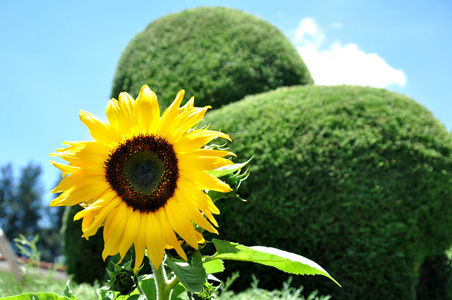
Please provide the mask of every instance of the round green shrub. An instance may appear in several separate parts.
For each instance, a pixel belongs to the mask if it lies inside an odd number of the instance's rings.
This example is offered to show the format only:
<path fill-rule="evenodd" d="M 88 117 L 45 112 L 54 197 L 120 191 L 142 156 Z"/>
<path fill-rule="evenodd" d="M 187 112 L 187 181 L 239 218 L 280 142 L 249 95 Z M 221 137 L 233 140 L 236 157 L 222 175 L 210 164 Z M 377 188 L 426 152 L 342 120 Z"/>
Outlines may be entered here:
<path fill-rule="evenodd" d="M 120 92 L 127 91 L 136 97 L 142 85 L 147 84 L 158 95 L 161 106 L 166 107 L 171 103 L 179 90 L 185 89 L 187 97 L 196 96 L 197 105 L 219 107 L 248 95 L 271 90 L 278 87 L 308 84 L 313 83 L 310 73 L 293 45 L 277 28 L 263 20 L 239 10 L 222 7 L 199 7 L 168 15 L 150 23 L 144 31 L 136 35 L 123 52 L 118 64 L 113 83 L 112 97 L 116 98 Z"/>
<path fill-rule="evenodd" d="M 106 264 L 102 258 L 102 254 L 104 243 L 102 233 L 104 228 L 100 228 L 96 235 L 90 237 L 89 241 L 82 237 L 81 220 L 73 221 L 75 214 L 83 209 L 78 205 L 70 207 L 67 207 L 64 213 L 63 218 L 62 237 L 63 235 L 63 252 L 65 259 L 66 271 L 68 275 L 71 275 L 73 280 L 78 283 L 88 283 L 93 284 L 96 280 L 100 282 L 105 278 L 106 270 Z"/>
<path fill-rule="evenodd" d="M 415 299 L 420 267 L 428 257 L 441 255 L 452 243 L 452 134 L 421 105 L 404 96 L 381 89 L 346 86 L 326 87 L 314 86 L 284 88 L 250 97 L 208 113 L 204 122 L 231 135 L 233 141 L 229 146 L 241 162 L 254 155 L 250 168 L 251 174 L 241 189 L 241 194 L 248 202 L 230 200 L 217 203 L 221 212 L 218 218 L 220 238 L 248 245 L 264 245 L 294 252 L 314 260 L 327 270 L 344 287 L 340 288 L 326 278 L 306 276 L 295 278 L 308 289 L 317 289 L 324 294 L 331 294 L 334 299 Z M 269 289 L 280 286 L 284 274 L 266 267 L 258 268 L 251 264 L 231 263 L 225 266 L 231 271 L 239 270 L 241 275 L 234 285 L 239 289 L 249 287 L 249 274 L 256 273 L 261 285 Z"/>

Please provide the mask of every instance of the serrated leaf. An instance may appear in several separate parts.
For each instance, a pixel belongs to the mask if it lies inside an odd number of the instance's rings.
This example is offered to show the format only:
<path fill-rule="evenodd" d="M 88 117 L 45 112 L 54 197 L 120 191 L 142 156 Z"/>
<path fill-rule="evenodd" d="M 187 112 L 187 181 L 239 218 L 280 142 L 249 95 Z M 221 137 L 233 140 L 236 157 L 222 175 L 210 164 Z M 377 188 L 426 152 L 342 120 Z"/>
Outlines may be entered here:
<path fill-rule="evenodd" d="M 1 298 L 3 300 L 72 300 L 69 298 L 64 296 L 60 296 L 56 294 L 52 293 L 26 293 L 28 294 L 23 294 L 9 297 Z"/>
<path fill-rule="evenodd" d="M 165 262 L 168 266 L 174 272 L 178 279 L 186 288 L 188 290 L 192 292 L 197 293 L 201 292 L 205 281 L 206 283 L 207 276 L 206 272 L 203 266 L 202 257 L 192 257 L 191 264 L 183 262 L 175 262 L 168 258 Z"/>
<path fill-rule="evenodd" d="M 205 261 L 203 264 L 205 270 L 207 274 L 211 274 L 218 273 L 222 272 L 225 268 L 224 269 L 224 265 L 223 261 L 218 259 L 219 260 L 213 260 Z"/>
<path fill-rule="evenodd" d="M 217 251 L 210 259 L 232 260 L 240 261 L 253 262 L 273 267 L 285 272 L 298 275 L 322 275 L 329 278 L 340 286 L 340 284 L 332 277 L 319 265 L 313 261 L 302 256 L 292 253 L 274 248 L 260 246 L 248 247 L 235 243 L 213 239 L 213 242 Z"/>
<path fill-rule="evenodd" d="M 253 158 L 252 156 L 249 160 L 243 163 L 241 163 L 225 166 L 214 170 L 208 171 L 208 173 L 216 177 L 221 177 L 232 173 L 241 169 L 249 163 Z"/>

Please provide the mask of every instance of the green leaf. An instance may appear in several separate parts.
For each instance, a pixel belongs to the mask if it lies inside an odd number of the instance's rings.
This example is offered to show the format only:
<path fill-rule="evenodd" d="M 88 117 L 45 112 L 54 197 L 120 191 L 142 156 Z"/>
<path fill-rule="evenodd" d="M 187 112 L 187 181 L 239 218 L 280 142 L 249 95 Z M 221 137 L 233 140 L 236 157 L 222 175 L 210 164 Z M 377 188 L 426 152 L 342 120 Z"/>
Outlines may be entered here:
<path fill-rule="evenodd" d="M 157 294 L 156 286 L 155 285 L 155 281 L 153 277 L 149 275 L 147 275 L 143 277 L 143 278 L 140 282 L 141 287 L 145 294 L 148 299 L 155 299 Z"/>
<path fill-rule="evenodd" d="M 180 283 L 178 284 L 177 284 L 173 290 L 173 292 L 171 296 L 171 300 L 184 299 L 188 298 L 187 297 L 186 292 L 186 288 Z"/>
<path fill-rule="evenodd" d="M 313 261 L 299 255 L 274 248 L 260 246 L 248 247 L 235 243 L 213 239 L 213 242 L 218 252 L 206 260 L 215 259 L 229 260 L 253 262 L 273 267 L 285 272 L 298 275 L 322 275 L 329 278 L 340 286 L 340 284 L 332 277 L 319 265 Z"/>
<path fill-rule="evenodd" d="M 208 274 L 220 273 L 221 272 L 225 269 L 223 261 L 218 259 L 219 260 L 209 260 L 204 262 L 203 265 L 206 272 Z"/>
<path fill-rule="evenodd" d="M 114 298 L 114 292 L 110 290 L 106 287 L 105 286 L 97 290 L 97 293 L 100 299 L 103 300 L 113 300 Z"/>
<path fill-rule="evenodd" d="M 52 293 L 26 293 L 28 294 L 23 294 L 15 296 L 0 298 L 0 299 L 5 300 L 72 300 L 69 298 L 64 296 L 60 296 L 56 294 Z"/>
<path fill-rule="evenodd" d="M 249 163 L 253 158 L 252 156 L 249 160 L 243 163 L 235 164 L 222 167 L 219 168 L 214 170 L 208 171 L 208 173 L 216 177 L 221 177 L 232 173 L 241 169 Z"/>
<path fill-rule="evenodd" d="M 165 262 L 168 266 L 174 272 L 178 279 L 188 290 L 192 292 L 197 293 L 201 292 L 205 281 L 206 283 L 207 276 L 206 272 L 203 266 L 202 257 L 192 257 L 190 265 L 184 262 L 175 262 L 168 258 L 167 258 Z"/>

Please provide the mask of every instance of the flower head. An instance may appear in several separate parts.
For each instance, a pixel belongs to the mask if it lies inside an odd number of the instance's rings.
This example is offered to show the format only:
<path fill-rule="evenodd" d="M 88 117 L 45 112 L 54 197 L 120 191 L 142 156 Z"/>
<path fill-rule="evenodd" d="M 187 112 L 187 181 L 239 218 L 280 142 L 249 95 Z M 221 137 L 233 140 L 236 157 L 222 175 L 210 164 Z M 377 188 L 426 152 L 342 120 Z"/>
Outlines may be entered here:
<path fill-rule="evenodd" d="M 104 242 L 103 259 L 110 255 L 120 254 L 123 258 L 133 243 L 136 256 L 134 272 L 140 266 L 143 260 L 145 248 L 152 263 L 158 268 L 163 259 L 165 248 L 174 248 L 182 258 L 187 259 L 186 255 L 180 244 L 179 237 L 186 241 L 191 247 L 198 249 L 198 244 L 204 241 L 202 234 L 195 230 L 193 223 L 213 233 L 218 233 L 212 224 L 218 226 L 212 214 L 220 214 L 218 209 L 204 190 L 227 192 L 232 191 L 228 185 L 207 172 L 233 163 L 226 156 L 234 154 L 227 151 L 201 148 L 217 137 L 230 140 L 228 135 L 217 131 L 193 128 L 203 117 L 208 107 L 200 108 L 194 107 L 193 97 L 183 107 L 179 107 L 185 92 L 180 90 L 171 106 L 161 116 L 156 95 L 147 86 L 143 86 L 136 101 L 128 93 L 121 93 L 118 100 L 110 99 L 107 106 L 107 116 L 109 123 L 103 122 L 88 112 L 80 111 L 80 119 L 88 128 L 94 141 L 64 142 L 67 147 L 59 149 L 53 155 L 68 161 L 68 165 L 50 162 L 63 172 L 63 178 L 52 192 L 62 194 L 51 202 L 50 206 L 71 206 L 79 204 L 85 208 L 74 216 L 74 220 L 82 219 L 82 236 L 87 239 L 95 234 L 100 227 L 104 226 L 103 236 Z"/>

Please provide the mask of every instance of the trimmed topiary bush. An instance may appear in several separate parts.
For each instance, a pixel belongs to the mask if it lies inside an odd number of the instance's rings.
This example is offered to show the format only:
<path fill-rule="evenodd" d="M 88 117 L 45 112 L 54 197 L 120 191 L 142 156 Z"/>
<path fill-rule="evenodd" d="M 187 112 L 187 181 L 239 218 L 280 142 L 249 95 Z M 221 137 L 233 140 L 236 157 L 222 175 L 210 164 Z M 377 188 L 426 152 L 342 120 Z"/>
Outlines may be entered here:
<path fill-rule="evenodd" d="M 159 101 L 163 107 L 169 106 L 179 89 L 185 89 L 187 97 L 196 96 L 198 106 L 212 105 L 214 107 L 219 107 L 248 95 L 267 91 L 283 86 L 301 85 L 313 83 L 310 73 L 293 45 L 277 28 L 263 20 L 239 10 L 220 7 L 200 7 L 168 15 L 150 23 L 144 31 L 136 35 L 125 49 L 119 61 L 113 83 L 112 97 L 116 98 L 120 92 L 127 91 L 136 96 L 143 84 L 148 84 L 159 97 Z"/>
<path fill-rule="evenodd" d="M 229 148 L 243 160 L 255 155 L 251 167 L 251 175 L 241 188 L 241 194 L 248 202 L 228 200 L 217 203 L 222 213 L 217 218 L 220 227 L 220 238 L 245 244 L 271 246 L 298 253 L 316 261 L 341 283 L 343 289 L 320 277 L 298 277 L 296 282 L 310 289 L 318 289 L 323 294 L 331 294 L 334 299 L 415 299 L 420 267 L 428 257 L 441 255 L 452 243 L 452 134 L 421 105 L 404 96 L 380 89 L 346 86 L 328 87 L 307 86 L 286 88 L 250 97 L 208 113 L 204 124 L 212 123 L 212 129 L 219 129 L 230 134 L 233 140 Z M 285 277 L 269 268 L 256 268 L 253 264 L 226 264 L 227 271 L 240 271 L 241 276 L 234 285 L 238 289 L 249 287 L 249 275 L 256 272 L 262 286 L 271 289 L 280 286 Z"/>
<path fill-rule="evenodd" d="M 88 283 L 93 284 L 96 280 L 100 282 L 104 279 L 106 272 L 106 264 L 102 258 L 102 252 L 104 244 L 102 234 L 103 228 L 100 229 L 95 236 L 91 237 L 89 241 L 82 237 L 81 220 L 73 221 L 74 215 L 83 208 L 77 204 L 76 206 L 66 207 L 63 219 L 62 235 L 63 237 L 63 253 L 65 257 L 66 273 L 71 275 L 73 280 L 78 283 Z"/>

